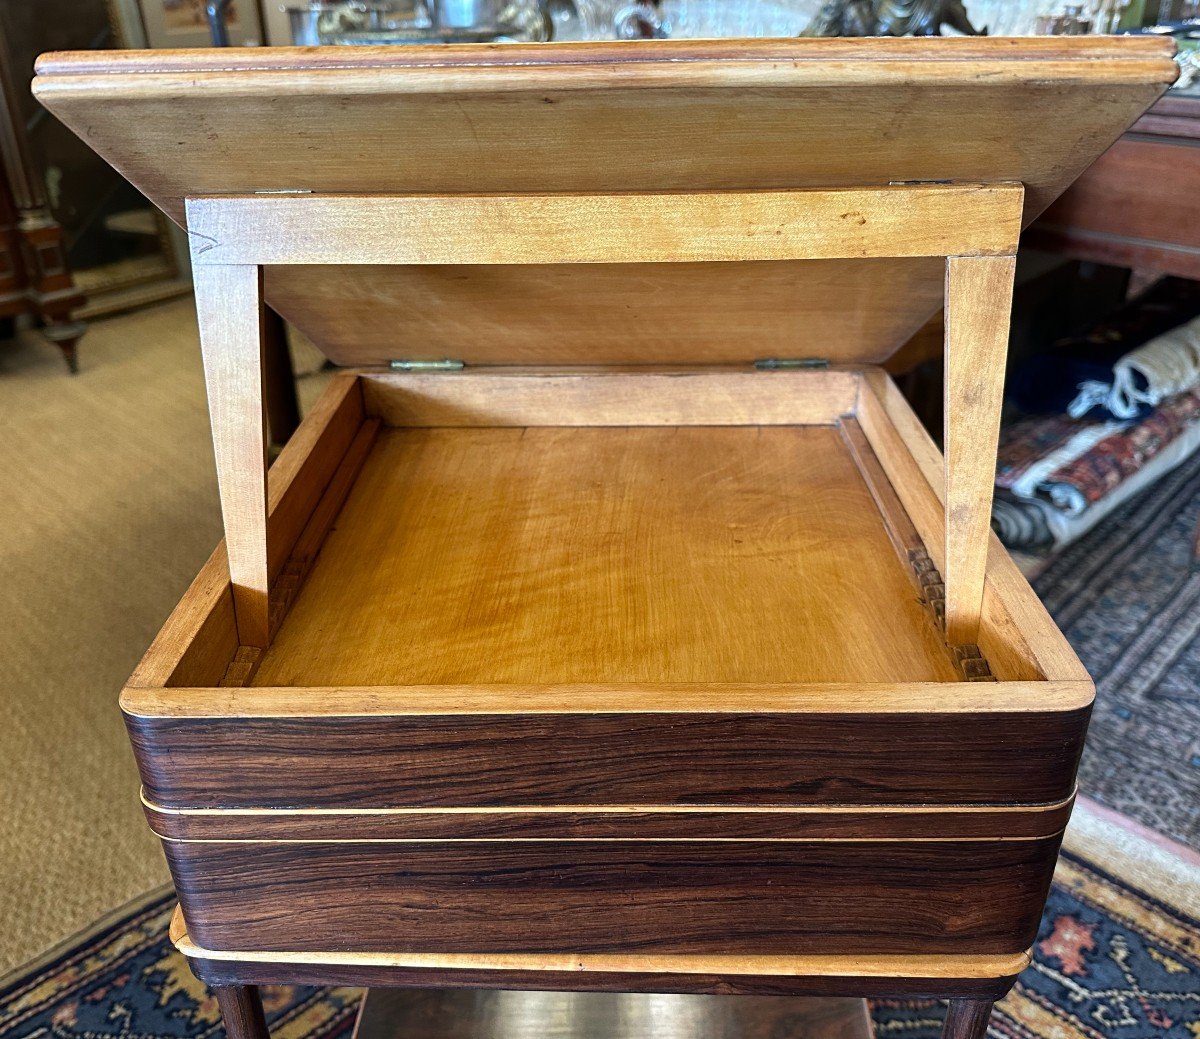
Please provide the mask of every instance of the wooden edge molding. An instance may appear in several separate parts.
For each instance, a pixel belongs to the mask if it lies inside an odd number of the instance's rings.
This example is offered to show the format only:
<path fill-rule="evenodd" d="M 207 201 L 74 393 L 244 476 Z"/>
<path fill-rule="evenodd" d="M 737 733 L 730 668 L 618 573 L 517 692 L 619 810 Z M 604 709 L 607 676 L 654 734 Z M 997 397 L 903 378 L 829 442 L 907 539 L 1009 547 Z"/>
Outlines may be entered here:
<path fill-rule="evenodd" d="M 769 806 L 739 805 L 719 806 L 665 804 L 591 805 L 583 804 L 469 807 L 339 808 L 173 808 L 161 806 L 147 799 L 143 788 L 138 796 L 147 812 L 169 816 L 272 817 L 320 817 L 391 816 L 409 818 L 424 816 L 482 816 L 492 814 L 542 815 L 577 814 L 681 815 L 688 816 L 711 814 L 735 815 L 768 813 L 774 815 L 819 816 L 848 813 L 873 815 L 900 814 L 948 815 L 968 812 L 1000 815 L 1014 812 L 1055 814 L 1072 806 L 1077 793 L 1055 802 L 1039 804 L 948 804 L 926 805 L 836 804 Z"/>
<path fill-rule="evenodd" d="M 850 367 L 804 370 L 754 371 L 743 366 L 718 368 L 623 369 L 473 368 L 441 373 L 360 371 L 367 413 L 394 427 L 497 426 L 828 425 L 853 412 L 859 393 L 860 370 Z"/>
<path fill-rule="evenodd" d="M 1095 690 L 1090 676 L 998 539 L 991 533 L 989 539 L 979 644 L 1003 686 L 1010 680 L 1081 683 Z M 901 395 L 891 378 L 881 368 L 864 368 L 855 416 L 939 571 L 945 566 L 944 464 L 942 456 Z"/>
<path fill-rule="evenodd" d="M 335 55 L 319 54 L 308 48 L 273 48 L 250 54 L 206 50 L 112 51 L 99 58 L 92 52 L 59 52 L 42 55 L 36 63 L 35 96 L 83 92 L 96 99 L 194 94 L 198 75 L 203 76 L 204 90 L 248 94 L 287 95 L 321 80 L 329 90 L 450 91 L 468 93 L 477 91 L 611 88 L 634 76 L 637 84 L 670 87 L 768 86 L 773 88 L 825 84 L 832 87 L 907 82 L 919 75 L 924 83 L 970 83 L 991 86 L 1034 79 L 1074 86 L 1124 83 L 1169 85 L 1178 75 L 1171 41 L 1149 37 L 1106 39 L 1036 38 L 1022 39 L 1018 48 L 1011 40 L 806 39 L 735 41 L 656 41 L 494 46 L 439 47 L 434 54 L 415 47 L 398 54 L 386 47 L 339 48 Z"/>
<path fill-rule="evenodd" d="M 1022 184 L 903 184 L 858 188 L 661 193 L 506 195 L 233 195 L 189 198 L 185 204 L 193 265 L 339 264 L 464 264 L 637 263 L 977 255 L 1015 253 L 1021 228 L 1024 193 Z"/>
<path fill-rule="evenodd" d="M 155 75 L 167 72 L 206 72 L 283 71 L 362 68 L 458 67 L 463 68 L 513 67 L 522 70 L 559 69 L 564 66 L 593 64 L 642 66 L 670 61 L 676 65 L 699 62 L 778 62 L 781 58 L 800 63 L 869 59 L 872 63 L 916 60 L 957 63 L 984 59 L 1013 64 L 1067 59 L 1143 61 L 1170 57 L 1174 50 L 1169 41 L 1155 37 L 1058 36 L 1025 38 L 1017 48 L 1008 40 L 985 37 L 954 38 L 952 43 L 919 37 L 885 38 L 817 38 L 730 40 L 650 40 L 635 47 L 604 41 L 559 44 L 549 49 L 542 44 L 448 45 L 433 49 L 363 46 L 330 54 L 306 48 L 280 47 L 255 52 L 188 48 L 154 50 L 70 51 L 48 52 L 35 61 L 38 75 L 84 75 L 94 73 L 140 75 Z"/>
<path fill-rule="evenodd" d="M 872 496 L 898 556 L 908 572 L 935 625 L 945 639 L 948 651 L 961 678 L 968 682 L 997 681 L 986 658 L 975 644 L 953 645 L 946 636 L 945 585 L 942 576 L 934 565 L 919 534 L 905 510 L 856 418 L 851 416 L 839 420 L 838 428 L 844 442 Z"/>
<path fill-rule="evenodd" d="M 270 634 L 273 639 L 295 599 L 354 484 L 372 448 L 380 426 L 379 419 L 369 418 L 362 421 L 357 419 L 351 428 L 352 438 L 348 445 L 339 440 L 337 453 L 329 459 L 333 467 L 327 483 L 318 489 L 319 497 L 311 494 L 306 504 L 311 506 L 299 517 L 301 525 L 291 544 L 291 550 L 274 579 L 271 600 Z M 237 684 L 247 685 L 251 676 L 247 675 L 246 680 Z"/>
<path fill-rule="evenodd" d="M 350 951 L 288 952 L 221 951 L 204 948 L 191 941 L 181 909 L 176 907 L 169 929 L 170 940 L 186 958 L 280 964 L 348 965 L 502 971 L 517 971 L 749 975 L 760 976 L 988 979 L 1013 977 L 1030 964 L 1033 950 L 1010 954 L 898 955 L 874 956 L 842 955 L 783 956 L 616 954 L 497 954 L 404 952 L 368 953 Z"/>
<path fill-rule="evenodd" d="M 822 713 L 843 714 L 978 713 L 982 712 L 1035 713 L 1073 712 L 1090 708 L 1095 692 L 1091 682 L 1015 682 L 988 683 L 752 684 L 690 685 L 686 684 L 570 685 L 532 687 L 524 685 L 449 686 L 185 688 L 139 688 L 128 685 L 121 693 L 121 710 L 133 718 L 314 718 L 436 715 L 639 714 L 729 714 Z"/>
<path fill-rule="evenodd" d="M 1073 798 L 1047 805 L 963 805 L 729 806 L 621 805 L 488 806 L 471 809 L 405 808 L 354 809 L 165 809 L 142 795 L 143 810 L 152 831 L 163 840 L 180 843 L 379 843 L 581 841 L 761 841 L 882 843 L 888 842 L 1041 840 L 1061 836 L 1070 815 Z"/>

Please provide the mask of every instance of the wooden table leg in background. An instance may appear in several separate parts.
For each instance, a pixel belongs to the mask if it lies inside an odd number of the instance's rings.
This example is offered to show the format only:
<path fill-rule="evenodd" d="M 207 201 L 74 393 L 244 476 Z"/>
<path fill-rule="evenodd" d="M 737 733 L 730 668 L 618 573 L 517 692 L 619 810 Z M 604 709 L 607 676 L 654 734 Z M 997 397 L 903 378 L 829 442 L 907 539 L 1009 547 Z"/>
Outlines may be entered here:
<path fill-rule="evenodd" d="M 235 986 L 218 986 L 210 988 L 217 1001 L 228 1039 L 270 1039 L 259 992 L 256 986 Z"/>
<path fill-rule="evenodd" d="M 943 1028 L 942 1039 L 981 1039 L 985 1036 L 993 1005 L 992 1001 L 965 999 L 951 999 Z"/>

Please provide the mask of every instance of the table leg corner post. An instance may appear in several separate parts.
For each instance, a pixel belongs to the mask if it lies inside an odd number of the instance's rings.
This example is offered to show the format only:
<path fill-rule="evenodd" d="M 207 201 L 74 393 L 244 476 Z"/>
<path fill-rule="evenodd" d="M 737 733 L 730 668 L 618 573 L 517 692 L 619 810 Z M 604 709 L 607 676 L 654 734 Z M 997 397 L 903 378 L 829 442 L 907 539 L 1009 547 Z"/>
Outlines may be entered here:
<path fill-rule="evenodd" d="M 257 986 L 239 985 L 212 986 L 211 990 L 216 998 L 228 1039 L 270 1039 L 260 995 Z"/>
<path fill-rule="evenodd" d="M 991 1000 L 959 998 L 950 1000 L 942 1032 L 942 1039 L 984 1039 L 994 1004 Z"/>

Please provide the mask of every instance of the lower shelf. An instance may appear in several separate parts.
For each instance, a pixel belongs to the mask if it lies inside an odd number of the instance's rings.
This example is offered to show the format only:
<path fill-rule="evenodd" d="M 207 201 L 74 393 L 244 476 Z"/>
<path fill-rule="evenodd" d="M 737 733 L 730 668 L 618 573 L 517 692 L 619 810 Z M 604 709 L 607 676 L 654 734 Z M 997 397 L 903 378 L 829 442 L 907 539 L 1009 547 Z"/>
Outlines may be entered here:
<path fill-rule="evenodd" d="M 362 1004 L 353 1039 L 564 1039 L 751 1039 L 785 1035 L 791 1039 L 869 1039 L 873 1034 L 865 1000 L 849 998 L 817 998 L 587 993 L 455 989 L 407 990 L 372 989 Z"/>

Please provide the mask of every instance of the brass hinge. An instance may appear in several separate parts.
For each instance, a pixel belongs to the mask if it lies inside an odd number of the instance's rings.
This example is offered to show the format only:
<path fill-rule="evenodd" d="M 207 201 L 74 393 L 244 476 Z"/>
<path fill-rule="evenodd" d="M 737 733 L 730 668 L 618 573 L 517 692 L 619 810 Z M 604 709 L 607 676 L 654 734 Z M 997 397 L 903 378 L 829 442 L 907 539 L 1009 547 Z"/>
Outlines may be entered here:
<path fill-rule="evenodd" d="M 754 366 L 757 370 L 764 371 L 799 369 L 826 369 L 830 367 L 830 362 L 825 358 L 813 357 L 809 358 L 774 358 L 758 359 L 754 361 Z"/>
<path fill-rule="evenodd" d="M 450 371 L 461 370 L 466 366 L 462 360 L 448 359 L 432 361 L 422 360 L 392 359 L 390 363 L 390 368 L 395 371 Z"/>

